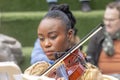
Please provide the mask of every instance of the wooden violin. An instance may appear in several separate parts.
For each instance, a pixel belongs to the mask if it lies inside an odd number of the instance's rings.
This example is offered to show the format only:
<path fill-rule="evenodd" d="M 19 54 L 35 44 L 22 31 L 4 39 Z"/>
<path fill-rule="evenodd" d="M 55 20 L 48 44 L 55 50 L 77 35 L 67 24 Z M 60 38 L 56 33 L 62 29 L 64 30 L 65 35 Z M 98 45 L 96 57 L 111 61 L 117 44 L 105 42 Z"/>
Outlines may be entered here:
<path fill-rule="evenodd" d="M 64 77 L 65 79 L 66 80 L 76 80 L 80 79 L 80 78 L 84 73 L 86 69 L 85 64 L 86 66 L 86 61 L 84 55 L 81 54 L 83 54 L 79 49 L 80 45 L 81 46 L 89 39 L 95 34 L 103 28 L 103 24 L 99 24 L 98 27 L 94 28 L 89 34 L 82 39 L 81 40 L 79 43 L 74 46 L 69 50 L 63 54 L 60 58 L 56 60 L 54 64 L 47 69 L 42 75 L 45 76 L 57 78 L 58 77 Z"/>

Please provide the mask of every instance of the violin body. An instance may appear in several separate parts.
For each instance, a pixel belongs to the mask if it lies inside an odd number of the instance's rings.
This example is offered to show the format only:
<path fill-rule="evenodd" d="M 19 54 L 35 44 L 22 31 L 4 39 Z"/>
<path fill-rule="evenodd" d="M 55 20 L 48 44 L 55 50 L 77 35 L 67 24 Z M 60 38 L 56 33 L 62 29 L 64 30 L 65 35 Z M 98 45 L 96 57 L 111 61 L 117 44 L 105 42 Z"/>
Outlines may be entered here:
<path fill-rule="evenodd" d="M 66 67 L 69 78 L 69 80 L 76 80 L 80 79 L 80 78 L 84 72 L 85 71 L 85 67 L 83 66 L 82 62 L 79 61 L 83 61 L 78 59 L 80 58 L 79 57 L 81 57 L 83 59 L 84 59 L 84 56 L 82 54 L 84 53 L 81 53 L 78 49 L 72 53 L 70 54 L 72 55 L 70 55 L 64 60 L 65 66 Z"/>
<path fill-rule="evenodd" d="M 78 59 L 80 58 L 84 59 L 84 56 L 81 54 L 84 54 L 79 51 L 80 50 L 75 50 L 72 54 L 71 52 L 71 55 L 70 55 L 66 58 L 56 67 L 46 76 L 54 78 L 64 77 L 65 79 L 66 80 L 76 80 L 80 79 L 80 78 L 84 72 L 85 71 L 85 67 L 83 66 L 82 62 L 79 61 L 83 61 Z M 60 70 L 61 65 L 62 67 Z M 63 65 L 65 66 L 62 66 Z M 68 78 L 65 78 L 66 77 Z"/>

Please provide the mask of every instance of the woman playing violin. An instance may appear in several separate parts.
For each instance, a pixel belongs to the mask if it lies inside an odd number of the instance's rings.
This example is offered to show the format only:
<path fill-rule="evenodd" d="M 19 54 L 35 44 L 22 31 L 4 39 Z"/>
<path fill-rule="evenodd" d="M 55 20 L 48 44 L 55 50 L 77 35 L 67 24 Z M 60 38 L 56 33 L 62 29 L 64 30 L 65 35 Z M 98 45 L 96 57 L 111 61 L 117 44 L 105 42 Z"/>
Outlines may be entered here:
<path fill-rule="evenodd" d="M 55 57 L 54 54 L 58 52 L 66 52 L 68 50 L 75 44 L 80 40 L 74 36 L 75 32 L 75 27 L 74 29 L 76 22 L 76 21 L 73 15 L 69 9 L 69 6 L 65 4 L 61 5 L 58 5 L 51 8 L 48 12 L 43 18 L 40 23 L 38 27 L 38 37 L 40 41 L 40 44 L 44 52 L 48 58 L 54 62 L 55 61 Z"/>
<path fill-rule="evenodd" d="M 64 4 L 62 5 L 58 5 L 51 8 L 48 12 L 43 18 L 40 23 L 38 27 L 38 37 L 40 41 L 40 44 L 47 57 L 54 62 L 55 60 L 56 62 L 56 59 L 54 55 L 56 55 L 54 54 L 58 52 L 60 53 L 68 51 L 71 47 L 73 47 L 74 44 L 76 44 L 76 39 L 74 34 L 75 32 L 74 28 L 76 23 L 76 21 L 74 17 L 69 9 L 69 6 Z M 41 69 L 43 70 L 40 69 L 36 69 L 36 70 L 33 68 L 38 67 L 36 68 L 40 67 L 44 68 L 47 66 L 39 65 L 34 65 L 34 63 L 32 68 L 32 66 L 28 68 L 25 72 L 25 74 L 35 75 L 39 75 L 42 73 L 39 73 L 45 70 Z M 83 79 L 86 80 L 91 79 L 89 78 L 87 79 Z M 81 53 L 80 53 L 80 55 L 84 55 Z M 73 80 L 77 80 L 75 79 L 70 79 Z M 81 57 L 84 58 L 83 56 Z M 67 80 L 66 78 L 65 80 Z M 48 65 L 49 67 L 49 64 Z"/>

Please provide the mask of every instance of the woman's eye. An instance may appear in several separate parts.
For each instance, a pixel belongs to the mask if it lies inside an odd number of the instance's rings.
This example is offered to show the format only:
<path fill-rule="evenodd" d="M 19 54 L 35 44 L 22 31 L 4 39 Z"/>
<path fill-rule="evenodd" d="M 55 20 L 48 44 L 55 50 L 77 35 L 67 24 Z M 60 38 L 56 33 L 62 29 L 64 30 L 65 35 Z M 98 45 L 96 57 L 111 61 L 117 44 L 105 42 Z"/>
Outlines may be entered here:
<path fill-rule="evenodd" d="M 56 39 L 58 37 L 56 35 L 54 36 L 49 37 L 52 39 Z"/>
<path fill-rule="evenodd" d="M 44 41 L 44 38 L 40 38 L 42 37 L 38 38 L 41 40 L 39 41 Z"/>

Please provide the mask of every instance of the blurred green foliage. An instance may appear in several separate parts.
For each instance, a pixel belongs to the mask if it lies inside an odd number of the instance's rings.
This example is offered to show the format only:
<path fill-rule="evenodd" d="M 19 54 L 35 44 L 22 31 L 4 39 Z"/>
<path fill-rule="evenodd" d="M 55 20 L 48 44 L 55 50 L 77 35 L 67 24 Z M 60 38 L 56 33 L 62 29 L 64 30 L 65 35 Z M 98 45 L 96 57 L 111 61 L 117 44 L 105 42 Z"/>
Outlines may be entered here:
<path fill-rule="evenodd" d="M 44 11 L 48 10 L 48 5 L 46 1 L 47 0 L 0 0 L 0 11 L 3 12 L 18 11 Z M 93 10 L 99 10 L 104 9 L 106 4 L 112 1 L 115 1 L 113 0 L 91 0 L 90 4 Z M 70 5 L 71 10 L 80 10 L 80 5 L 82 4 L 78 1 L 80 0 L 58 0 L 58 4 L 66 3 Z"/>

